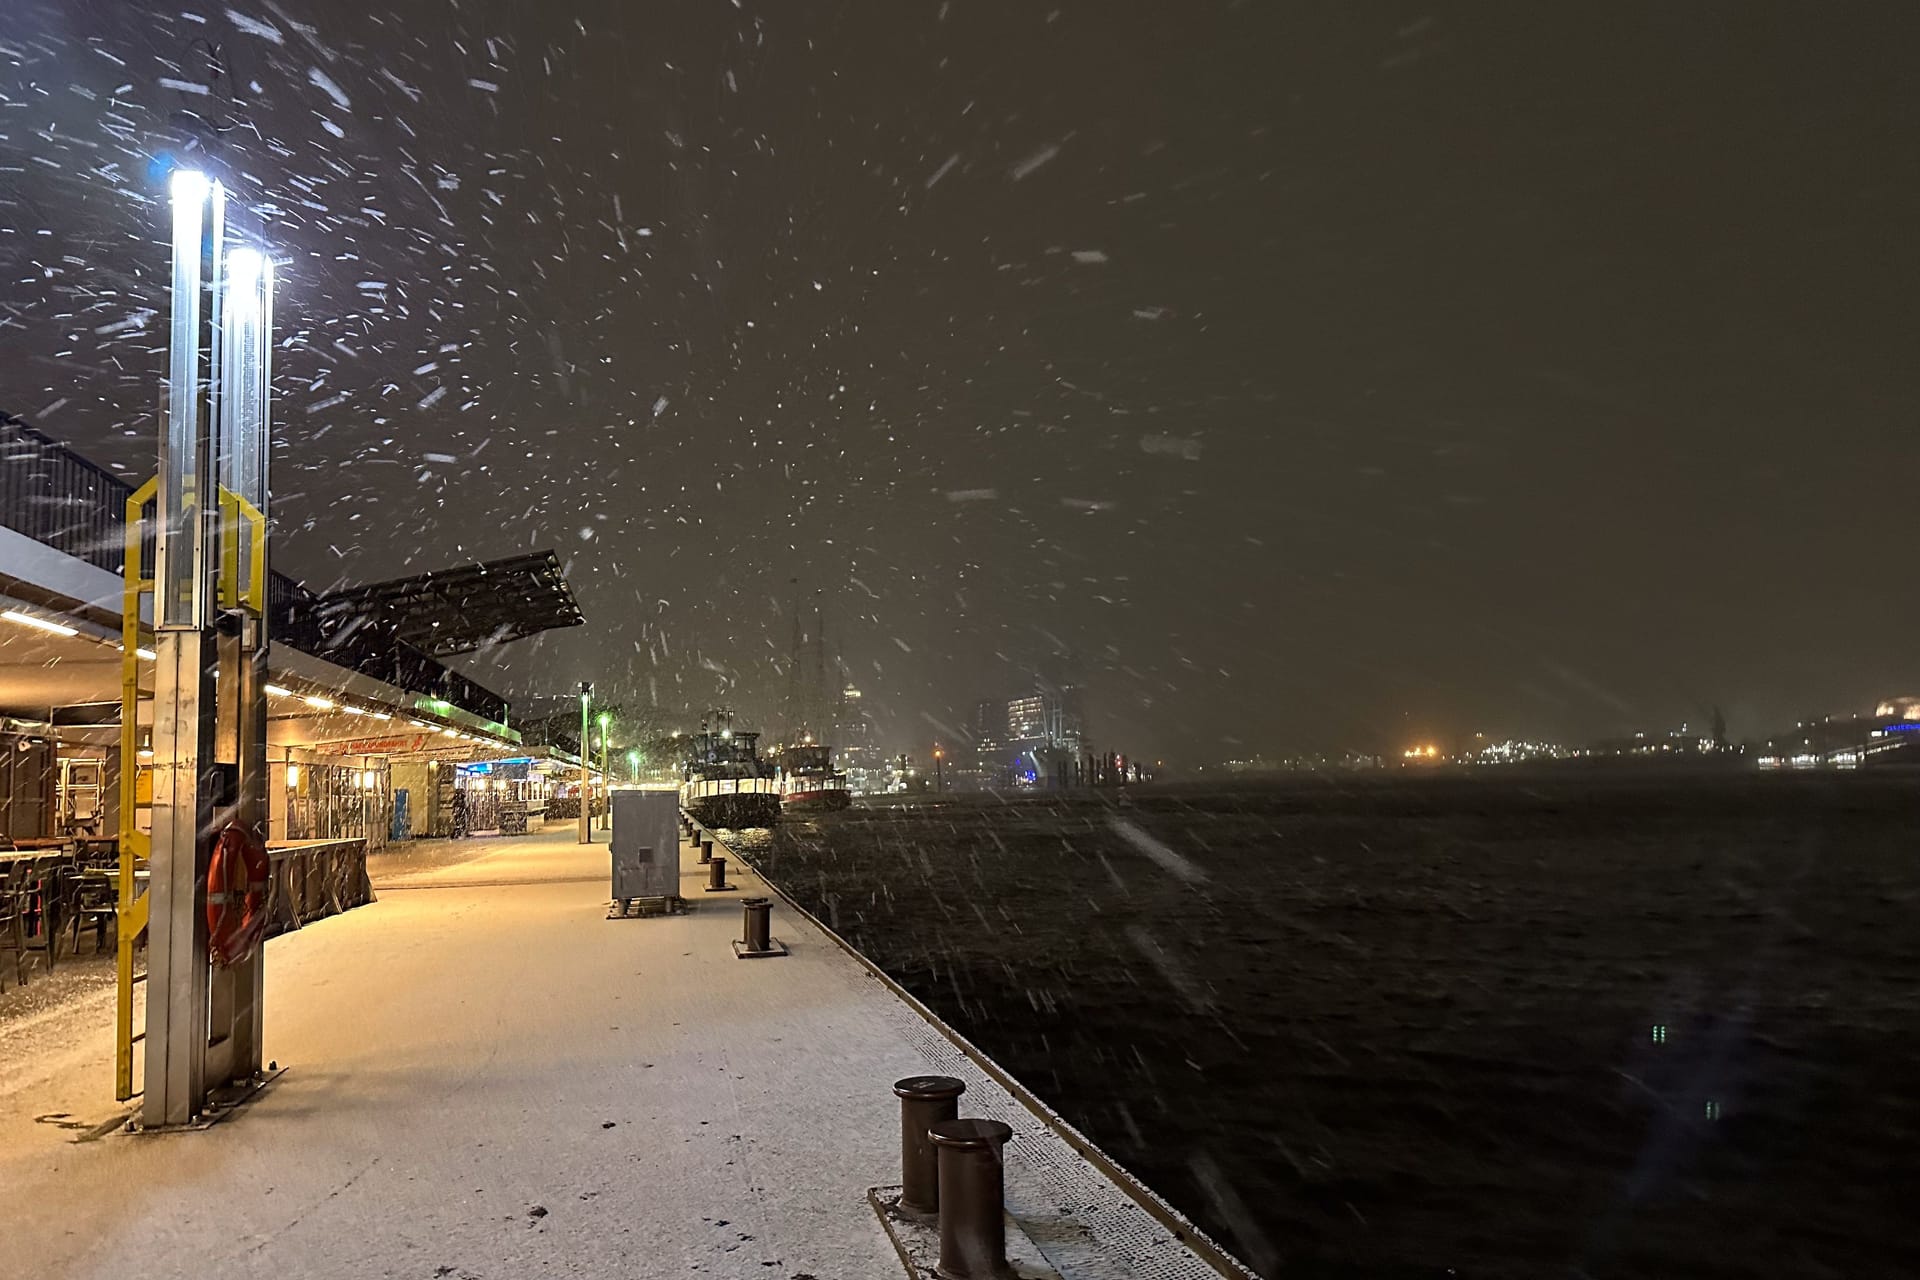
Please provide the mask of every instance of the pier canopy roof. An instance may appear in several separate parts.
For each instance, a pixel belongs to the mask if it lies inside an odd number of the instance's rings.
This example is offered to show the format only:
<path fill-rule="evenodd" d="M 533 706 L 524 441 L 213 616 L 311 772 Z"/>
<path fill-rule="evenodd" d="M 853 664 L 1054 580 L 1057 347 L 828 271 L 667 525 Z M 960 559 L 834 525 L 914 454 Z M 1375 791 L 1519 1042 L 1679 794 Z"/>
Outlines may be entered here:
<path fill-rule="evenodd" d="M 461 566 L 329 592 L 314 603 L 329 632 L 351 631 L 363 627 L 391 635 L 433 657 L 459 655 L 555 629 L 580 625 L 585 621 L 554 552 L 549 551 Z"/>

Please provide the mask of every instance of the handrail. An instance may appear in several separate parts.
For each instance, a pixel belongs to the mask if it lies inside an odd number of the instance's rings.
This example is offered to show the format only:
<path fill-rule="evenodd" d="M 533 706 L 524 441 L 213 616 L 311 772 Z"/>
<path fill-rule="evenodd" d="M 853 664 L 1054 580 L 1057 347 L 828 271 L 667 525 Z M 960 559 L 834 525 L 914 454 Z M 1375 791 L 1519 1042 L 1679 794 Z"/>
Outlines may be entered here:
<path fill-rule="evenodd" d="M 236 529 L 243 518 L 250 530 L 248 568 L 245 590 L 239 589 L 240 573 L 240 547 L 238 538 L 223 538 L 222 601 L 225 605 L 243 604 L 264 617 L 267 611 L 266 566 L 267 536 L 265 516 L 250 501 L 224 486 L 220 491 L 223 519 L 227 527 Z"/>
<path fill-rule="evenodd" d="M 137 893 L 136 863 L 150 856 L 150 836 L 138 829 L 139 731 L 139 651 L 141 647 L 141 597 L 153 590 L 154 582 L 143 575 L 143 509 L 157 495 L 157 476 L 130 492 L 125 503 L 122 620 L 122 669 L 119 788 L 120 793 L 116 919 L 116 1098 L 123 1102 L 133 1098 L 133 1001 L 135 945 L 148 926 L 150 903 L 146 895 Z"/>

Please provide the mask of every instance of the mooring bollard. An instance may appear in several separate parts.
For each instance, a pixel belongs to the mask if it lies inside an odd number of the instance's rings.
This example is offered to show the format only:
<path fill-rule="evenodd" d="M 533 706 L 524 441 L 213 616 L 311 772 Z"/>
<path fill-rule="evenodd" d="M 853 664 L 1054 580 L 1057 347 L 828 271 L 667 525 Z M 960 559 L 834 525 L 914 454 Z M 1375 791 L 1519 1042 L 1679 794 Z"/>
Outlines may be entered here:
<path fill-rule="evenodd" d="M 895 1081 L 893 1091 L 901 1100 L 902 1192 L 898 1207 L 909 1214 L 928 1217 L 938 1212 L 940 1203 L 936 1151 L 927 1131 L 934 1125 L 958 1118 L 958 1097 L 966 1090 L 963 1080 L 944 1076 L 914 1076 Z"/>
<path fill-rule="evenodd" d="M 713 861 L 713 842 L 703 838 L 700 843 L 701 853 L 700 862 L 703 866 Z"/>
<path fill-rule="evenodd" d="M 724 891 L 734 887 L 726 884 L 726 871 L 727 863 L 725 857 L 716 857 L 710 861 L 709 891 Z"/>
<path fill-rule="evenodd" d="M 761 897 L 743 899 L 743 944 L 749 952 L 763 952 L 771 950 L 770 923 L 771 899 Z"/>
<path fill-rule="evenodd" d="M 930 1127 L 929 1137 L 937 1152 L 940 1257 L 937 1272 L 945 1280 L 1003 1280 L 1013 1274 L 1006 1259 L 1004 1221 L 1004 1145 L 1011 1138 L 1012 1128 L 998 1121 L 971 1118 L 942 1121 Z"/>

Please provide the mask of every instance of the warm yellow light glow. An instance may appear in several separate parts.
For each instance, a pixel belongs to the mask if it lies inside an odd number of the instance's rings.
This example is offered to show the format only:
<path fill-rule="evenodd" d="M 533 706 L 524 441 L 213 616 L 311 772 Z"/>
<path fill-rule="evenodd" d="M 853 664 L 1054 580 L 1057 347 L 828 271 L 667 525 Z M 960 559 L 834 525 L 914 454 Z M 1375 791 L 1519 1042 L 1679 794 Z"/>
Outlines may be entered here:
<path fill-rule="evenodd" d="M 310 706 L 320 710 L 333 710 L 336 706 L 330 699 L 313 695 L 305 695 L 303 700 Z"/>
<path fill-rule="evenodd" d="M 289 789 L 297 787 L 300 775 L 301 766 L 296 763 L 289 763 L 286 772 L 286 784 Z"/>
<path fill-rule="evenodd" d="M 283 687 L 270 683 L 265 686 L 265 691 L 270 695 L 278 697 L 285 697 L 292 696 L 291 691 Z"/>

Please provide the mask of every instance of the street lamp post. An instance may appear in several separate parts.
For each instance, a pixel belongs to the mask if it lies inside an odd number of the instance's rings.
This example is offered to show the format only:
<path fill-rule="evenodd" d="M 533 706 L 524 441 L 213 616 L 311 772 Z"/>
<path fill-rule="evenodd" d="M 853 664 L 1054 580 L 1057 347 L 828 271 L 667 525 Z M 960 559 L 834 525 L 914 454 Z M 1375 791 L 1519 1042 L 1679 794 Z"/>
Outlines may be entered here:
<path fill-rule="evenodd" d="M 589 753 L 589 710 L 593 684 L 583 680 L 580 685 L 581 727 L 579 748 L 580 752 L 578 838 L 579 843 L 590 843 L 590 817 L 591 795 Z"/>
<path fill-rule="evenodd" d="M 943 763 L 944 753 L 942 749 L 936 748 L 933 753 L 936 767 L 936 784 L 935 789 L 937 795 L 944 792 L 943 773 Z"/>
<path fill-rule="evenodd" d="M 598 724 L 600 731 L 600 770 L 603 788 L 607 788 L 610 776 L 608 772 L 608 738 L 611 713 L 604 710 L 598 714 Z M 611 817 L 610 793 L 609 802 L 602 826 L 610 827 Z"/>

